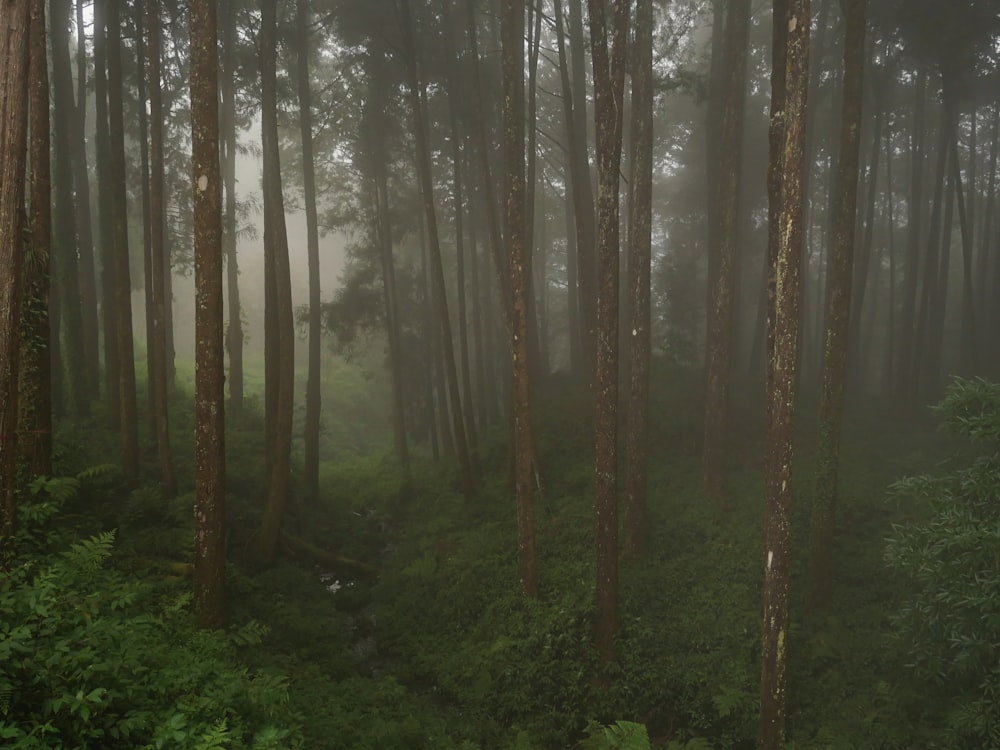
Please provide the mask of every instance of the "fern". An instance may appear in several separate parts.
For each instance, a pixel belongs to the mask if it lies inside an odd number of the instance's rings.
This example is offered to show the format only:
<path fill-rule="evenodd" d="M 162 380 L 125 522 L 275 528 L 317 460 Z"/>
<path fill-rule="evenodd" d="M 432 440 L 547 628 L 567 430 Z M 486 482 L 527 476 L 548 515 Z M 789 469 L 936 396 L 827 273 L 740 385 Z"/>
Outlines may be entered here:
<path fill-rule="evenodd" d="M 87 572 L 93 572 L 99 569 L 112 553 L 115 537 L 115 532 L 111 530 L 72 545 L 70 549 L 62 555 L 71 567 Z"/>
<path fill-rule="evenodd" d="M 202 735 L 194 746 L 193 750 L 219 750 L 227 747 L 232 740 L 232 738 L 225 719 L 221 719 Z"/>
<path fill-rule="evenodd" d="M 643 724 L 626 721 L 618 721 L 613 724 L 603 727 L 593 722 L 588 729 L 590 736 L 580 744 L 586 750 L 651 750 L 651 745 L 646 728 Z"/>

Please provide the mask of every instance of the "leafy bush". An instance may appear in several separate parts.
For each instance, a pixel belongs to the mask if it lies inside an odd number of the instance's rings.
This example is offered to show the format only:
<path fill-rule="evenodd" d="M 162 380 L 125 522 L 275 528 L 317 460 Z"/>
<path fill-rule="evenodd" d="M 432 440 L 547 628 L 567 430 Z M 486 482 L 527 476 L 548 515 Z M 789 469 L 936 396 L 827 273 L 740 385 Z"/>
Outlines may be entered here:
<path fill-rule="evenodd" d="M 132 582 L 110 565 L 115 533 L 108 532 L 75 544 L 43 565 L 22 561 L 0 585 L 0 743 L 9 748 L 84 747 L 121 748 L 285 748 L 299 745 L 296 732 L 277 726 L 276 716 L 286 702 L 287 686 L 283 677 L 251 672 L 239 666 L 238 649 L 258 643 L 267 631 L 253 622 L 232 634 L 196 630 L 190 621 L 188 593 L 158 592 L 150 585 Z"/>
<path fill-rule="evenodd" d="M 898 482 L 892 491 L 896 498 L 921 501 L 929 506 L 930 517 L 895 527 L 886 547 L 886 560 L 891 568 L 910 579 L 916 589 L 894 618 L 900 636 L 910 644 L 911 669 L 924 684 L 937 687 L 932 707 L 943 707 L 946 738 L 951 747 L 1000 747 L 1000 501 L 1000 384 L 980 380 L 956 380 L 937 409 L 949 431 L 971 441 L 973 452 L 937 475 L 912 476 Z"/>

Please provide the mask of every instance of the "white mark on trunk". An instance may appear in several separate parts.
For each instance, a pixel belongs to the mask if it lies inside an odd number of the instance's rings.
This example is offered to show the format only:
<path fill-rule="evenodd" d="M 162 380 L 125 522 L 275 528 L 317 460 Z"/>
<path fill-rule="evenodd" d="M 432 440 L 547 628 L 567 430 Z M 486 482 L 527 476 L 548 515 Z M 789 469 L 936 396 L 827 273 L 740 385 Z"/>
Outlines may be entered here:
<path fill-rule="evenodd" d="M 769 550 L 767 556 L 767 569 L 770 570 L 772 564 L 773 558 L 773 551 Z"/>
<path fill-rule="evenodd" d="M 797 27 L 797 19 L 794 15 L 789 21 L 788 28 L 789 33 L 793 33 Z"/>
<path fill-rule="evenodd" d="M 207 175 L 201 175 L 197 181 L 197 185 L 199 192 L 206 192 L 208 185 L 208 179 Z"/>

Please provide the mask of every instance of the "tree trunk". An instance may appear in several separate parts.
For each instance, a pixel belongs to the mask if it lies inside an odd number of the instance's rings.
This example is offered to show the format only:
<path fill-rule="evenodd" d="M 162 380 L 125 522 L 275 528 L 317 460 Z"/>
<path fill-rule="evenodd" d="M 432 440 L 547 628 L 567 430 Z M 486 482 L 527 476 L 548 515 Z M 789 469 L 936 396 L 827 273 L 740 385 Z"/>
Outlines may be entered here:
<path fill-rule="evenodd" d="M 393 249 L 393 241 L 389 205 L 385 134 L 385 95 L 387 87 L 384 77 L 384 50 L 380 49 L 369 49 L 368 64 L 370 68 L 368 74 L 373 95 L 368 101 L 364 115 L 367 125 L 366 132 L 373 185 L 373 238 L 378 248 L 382 279 L 392 392 L 392 415 L 395 454 L 401 465 L 408 466 L 409 460 L 406 429 L 401 326 Z"/>
<path fill-rule="evenodd" d="M 65 336 L 65 357 L 71 377 L 68 384 L 74 413 L 81 417 L 89 416 L 92 390 L 88 381 L 89 364 L 84 345 L 84 331 L 81 306 L 81 264 L 78 260 L 74 208 L 72 159 L 73 147 L 71 137 L 74 113 L 68 31 L 69 4 L 61 0 L 57 0 L 52 6 L 50 22 L 53 72 L 52 78 L 53 100 L 52 130 L 54 163 L 53 178 L 54 217 L 51 255 L 53 276 L 60 293 L 60 318 Z M 77 200 L 82 201 L 84 196 L 78 193 Z"/>
<path fill-rule="evenodd" d="M 119 0 L 93 0 L 93 40 L 95 107 L 95 135 L 98 213 L 100 226 L 100 294 L 101 330 L 103 338 L 105 391 L 109 425 L 120 430 L 120 370 L 116 314 L 114 232 L 112 210 L 112 194 L 111 143 L 109 131 L 108 36 L 105 20 L 108 4 Z"/>
<path fill-rule="evenodd" d="M 461 476 L 463 496 L 470 501 L 475 494 L 478 480 L 473 473 L 466 436 L 447 300 L 446 289 L 434 200 L 430 158 L 428 151 L 425 120 L 412 16 L 409 5 L 404 2 L 396 5 L 400 12 L 406 60 L 408 97 L 413 117 L 418 172 L 429 243 L 430 267 L 438 311 L 443 359 L 456 450 Z"/>
<path fill-rule="evenodd" d="M 243 410 L 244 390 L 243 363 L 244 335 L 242 322 L 239 283 L 239 268 L 237 248 L 236 201 L 236 148 L 237 144 L 236 121 L 236 16 L 234 8 L 235 0 L 224 0 L 220 5 L 224 14 L 222 37 L 223 41 L 223 53 L 221 89 L 223 139 L 225 158 L 223 175 L 225 194 L 224 235 L 224 252 L 226 267 L 226 289 L 228 301 L 228 327 L 225 338 L 229 362 L 229 374 L 228 379 L 231 408 L 237 413 Z"/>
<path fill-rule="evenodd" d="M 90 399 L 98 398 L 100 391 L 100 351 L 97 288 L 90 196 L 90 176 L 87 164 L 86 129 L 88 56 L 86 49 L 85 24 L 83 8 L 84 0 L 76 2 L 77 34 L 77 105 L 75 109 L 72 156 L 73 180 L 77 198 L 75 218 L 79 259 L 78 281 L 80 314 L 82 327 L 81 340 L 86 376 L 84 380 Z M 59 0 L 60 18 L 69 16 L 68 0 Z M 64 59 L 67 79 L 71 75 L 68 55 L 59 52 Z M 55 75 L 56 50 L 53 44 L 53 67 Z M 73 109 L 71 96 L 67 94 L 69 108 Z M 89 416 L 89 400 L 84 414 Z M 67 38 L 64 24 L 61 33 Z"/>
<path fill-rule="evenodd" d="M 152 310 L 152 335 L 148 344 L 152 357 L 152 367 L 149 375 L 153 397 L 152 409 L 154 414 L 153 420 L 164 495 L 169 499 L 177 493 L 177 485 L 170 446 L 169 419 L 166 362 L 167 358 L 165 329 L 164 278 L 166 273 L 163 136 L 163 114 L 161 84 L 161 50 L 159 4 L 158 0 L 146 0 L 149 30 L 150 158 L 151 175 L 149 212 L 150 216 L 150 286 L 152 295 L 149 305 Z"/>
<path fill-rule="evenodd" d="M 29 124 L 30 148 L 29 249 L 22 271 L 22 285 L 18 431 L 19 435 L 20 481 L 27 482 L 52 474 L 52 425 L 48 303 L 50 282 L 49 264 L 51 218 L 49 98 L 44 0 L 31 0 L 29 77 L 30 83 Z"/>
<path fill-rule="evenodd" d="M 528 286 L 526 280 L 528 265 L 525 257 L 531 252 L 525 243 L 525 165 L 524 100 L 524 0 L 503 0 L 501 8 L 504 149 L 506 166 L 506 219 L 505 226 L 512 290 L 511 345 L 513 405 L 513 437 L 518 536 L 519 570 L 522 592 L 529 598 L 537 598 L 538 590 L 534 536 L 534 502 L 532 494 L 533 441 L 529 397 L 529 361 L 527 303 Z"/>
<path fill-rule="evenodd" d="M 728 448 L 729 395 L 733 330 L 733 301 L 736 279 L 735 265 L 740 224 L 740 196 L 747 53 L 751 10 L 750 0 L 735 0 L 728 5 L 723 62 L 725 74 L 718 153 L 724 156 L 720 161 L 715 199 L 718 227 L 713 221 L 709 231 L 709 287 L 705 374 L 706 392 L 702 472 L 705 490 L 710 499 L 720 505 L 724 503 L 726 488 L 726 468 Z"/>
<path fill-rule="evenodd" d="M 265 363 L 266 375 L 273 381 L 265 386 L 271 388 L 272 398 L 270 441 L 265 447 L 269 457 L 266 469 L 267 502 L 261 523 L 259 546 L 263 560 L 270 561 L 275 557 L 289 487 L 293 409 L 294 367 L 294 325 L 292 305 L 288 246 L 283 202 L 277 115 L 276 66 L 276 3 L 266 2 L 262 4 L 261 36 L 261 66 L 264 217 L 265 273 L 270 276 L 270 306 L 265 302 L 265 318 L 274 322 L 265 336 L 270 336 L 270 346 L 266 347 L 265 356 L 273 360 Z"/>
<path fill-rule="evenodd" d="M 321 345 L 320 273 L 318 225 L 312 125 L 311 98 L 309 75 L 309 40 L 308 25 L 310 12 L 308 0 L 297 0 L 297 42 L 298 64 L 297 77 L 303 169 L 303 194 L 306 214 L 309 300 L 308 327 L 308 368 L 304 433 L 304 478 L 308 495 L 315 501 L 319 498 L 319 443 L 321 400 L 320 383 Z"/>
<path fill-rule="evenodd" d="M 773 50 L 773 69 L 785 71 L 772 77 L 772 105 L 777 101 L 782 105 L 771 111 L 772 146 L 777 128 L 781 147 L 771 152 L 770 174 L 772 190 L 780 191 L 776 207 L 772 191 L 770 211 L 775 224 L 775 246 L 768 249 L 771 256 L 768 326 L 769 351 L 766 392 L 765 533 L 764 617 L 758 746 L 759 750 L 777 750 L 782 745 L 787 704 L 786 675 L 789 615 L 789 533 L 792 493 L 792 447 L 800 294 L 800 274 L 803 232 L 803 197 L 805 130 L 809 73 L 809 0 L 775 0 L 773 16 L 776 37 L 780 37 Z"/>
<path fill-rule="evenodd" d="M 864 88 L 865 34 L 868 0 L 849 0 L 845 8 L 844 79 L 838 167 L 836 177 L 833 218 L 833 247 L 828 270 L 827 305 L 820 411 L 817 479 L 811 531 L 809 604 L 814 608 L 825 609 L 829 604 L 835 512 L 838 490 L 840 440 L 847 361 L 858 181 L 858 169 Z"/>
<path fill-rule="evenodd" d="M 195 589 L 194 606 L 198 625 L 203 628 L 222 628 L 224 624 L 225 510 L 225 376 L 221 180 L 219 160 L 219 119 L 216 3 L 212 0 L 191 0 L 191 89 L 192 163 L 196 300 L 196 414 Z M 150 0 L 151 10 L 156 0 Z"/>
<path fill-rule="evenodd" d="M 154 315 L 152 265 L 152 228 L 151 209 L 150 140 L 147 107 L 149 100 L 147 92 L 147 59 L 145 22 L 144 15 L 146 11 L 145 3 L 136 3 L 134 7 L 137 94 L 139 135 L 142 231 L 144 300 L 144 312 L 146 351 L 147 391 L 146 397 L 148 430 L 151 437 L 156 441 L 158 429 L 154 375 L 156 353 L 152 345 L 154 339 L 153 320 Z"/>
<path fill-rule="evenodd" d="M 446 0 L 442 3 L 447 29 L 445 33 L 446 56 L 455 61 L 455 66 L 449 68 L 447 83 L 449 95 L 449 116 L 451 133 L 452 187 L 456 257 L 456 279 L 458 314 L 460 375 L 462 382 L 463 411 L 473 473 L 480 474 L 477 428 L 475 415 L 470 363 L 466 285 L 464 218 L 465 187 L 462 177 L 462 144 L 465 140 L 462 136 L 459 120 L 458 103 L 462 95 L 456 69 L 461 63 L 458 57 L 453 36 L 454 25 L 450 12 L 450 0 Z"/>
<path fill-rule="evenodd" d="M 110 189 L 113 236 L 114 293 L 118 364 L 120 434 L 123 470 L 131 480 L 137 478 L 139 469 L 136 389 L 133 346 L 129 246 L 128 238 L 123 99 L 121 25 L 119 10 L 121 0 L 109 0 L 107 24 L 108 100 L 110 163 Z"/>
<path fill-rule="evenodd" d="M 0 571 L 9 571 L 13 563 L 16 519 L 17 440 L 19 366 L 19 327 L 21 296 L 21 278 L 25 248 L 24 230 L 25 218 L 24 209 L 27 143 L 30 2 L 26 0 L 5 0 L 0 17 L 0 36 L 5 42 L 0 48 L 0 267 L 5 270 L 0 276 L 0 437 L 0 518 Z"/>
<path fill-rule="evenodd" d="M 628 417 L 626 486 L 627 498 L 625 525 L 625 555 L 633 559 L 645 558 L 648 546 L 648 505 L 647 501 L 649 380 L 651 332 L 651 227 L 653 120 L 652 72 L 653 60 L 653 15 L 652 0 L 638 0 L 636 5 L 631 104 L 631 179 L 629 184 L 628 219 L 630 321 Z"/>
<path fill-rule="evenodd" d="M 628 0 L 615 0 L 610 48 L 603 0 L 588 0 L 593 68 L 598 175 L 598 270 L 596 368 L 594 384 L 595 418 L 595 478 L 597 521 L 597 573 L 595 631 L 599 662 L 606 664 L 616 659 L 614 641 L 618 628 L 618 576 L 617 451 L 619 255 L 619 175 L 622 145 L 622 111 L 629 5 Z"/>

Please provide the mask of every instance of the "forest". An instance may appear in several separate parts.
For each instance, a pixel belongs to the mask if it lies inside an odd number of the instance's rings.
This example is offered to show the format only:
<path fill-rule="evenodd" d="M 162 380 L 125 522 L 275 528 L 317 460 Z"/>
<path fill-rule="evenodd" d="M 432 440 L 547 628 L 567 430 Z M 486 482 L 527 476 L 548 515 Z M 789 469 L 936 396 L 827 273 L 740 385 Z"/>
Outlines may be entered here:
<path fill-rule="evenodd" d="M 0 6 L 0 740 L 2 748 L 402 750 L 1000 750 L 1000 6 L 988 0 L 5 0 Z"/>

